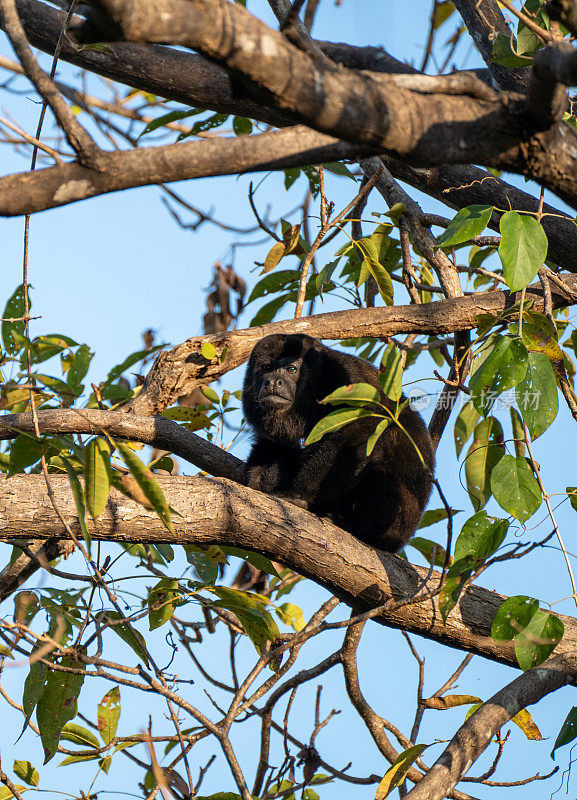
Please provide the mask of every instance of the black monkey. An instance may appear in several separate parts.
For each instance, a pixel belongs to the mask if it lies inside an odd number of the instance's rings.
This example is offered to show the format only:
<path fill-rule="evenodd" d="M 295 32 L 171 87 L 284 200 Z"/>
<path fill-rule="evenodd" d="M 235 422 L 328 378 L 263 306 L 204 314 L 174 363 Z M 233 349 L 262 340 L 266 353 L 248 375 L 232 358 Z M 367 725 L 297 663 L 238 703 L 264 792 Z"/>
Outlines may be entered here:
<path fill-rule="evenodd" d="M 335 407 L 320 406 L 319 401 L 341 386 L 363 382 L 380 389 L 377 370 L 363 359 L 325 347 L 319 340 L 304 334 L 272 334 L 259 341 L 250 355 L 243 390 L 243 411 L 255 434 L 253 446 L 246 465 L 247 486 L 269 493 L 287 497 L 320 516 L 326 516 L 364 542 L 389 552 L 395 552 L 405 545 L 414 533 L 430 495 L 434 465 L 434 451 L 425 425 L 419 414 L 407 404 L 399 415 L 400 426 L 392 421 L 379 439 L 370 456 L 366 455 L 367 441 L 379 420 L 369 417 L 359 419 L 305 447 L 302 443 L 317 422 Z M 381 403 L 394 411 L 397 405 L 381 392 Z M 416 449 L 420 451 L 427 468 L 423 466 Z"/>

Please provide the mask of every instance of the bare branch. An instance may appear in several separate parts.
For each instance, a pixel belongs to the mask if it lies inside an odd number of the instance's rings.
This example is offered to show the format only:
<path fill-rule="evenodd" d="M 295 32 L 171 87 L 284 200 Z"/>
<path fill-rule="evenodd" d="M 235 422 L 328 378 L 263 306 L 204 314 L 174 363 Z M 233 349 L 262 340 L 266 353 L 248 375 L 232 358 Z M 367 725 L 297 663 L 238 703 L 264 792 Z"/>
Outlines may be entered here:
<path fill-rule="evenodd" d="M 408 800 L 442 800 L 484 751 L 495 734 L 516 714 L 527 706 L 535 703 L 548 694 L 567 684 L 567 675 L 573 668 L 574 656 L 555 656 L 542 666 L 527 671 L 498 692 L 478 709 L 459 729 L 444 752 L 421 781 L 406 796 Z"/>
<path fill-rule="evenodd" d="M 64 131 L 70 145 L 86 165 L 98 168 L 100 151 L 90 136 L 80 124 L 59 93 L 54 83 L 39 66 L 30 49 L 16 9 L 15 0 L 0 0 L 0 14 L 2 18 L 2 24 L 20 61 L 27 76 L 33 84 L 38 92 L 52 110 L 58 122 Z"/>
<path fill-rule="evenodd" d="M 42 433 L 83 433 L 100 435 L 105 432 L 114 437 L 141 442 L 160 450 L 166 450 L 185 459 L 205 471 L 217 476 L 226 477 L 241 483 L 244 463 L 234 456 L 189 431 L 182 426 L 164 417 L 140 417 L 118 411 L 103 411 L 91 409 L 66 409 L 68 410 L 37 411 L 39 428 Z M 21 431 L 34 432 L 34 423 L 31 412 L 12 415 L 0 415 L 0 440 L 12 439 Z"/>

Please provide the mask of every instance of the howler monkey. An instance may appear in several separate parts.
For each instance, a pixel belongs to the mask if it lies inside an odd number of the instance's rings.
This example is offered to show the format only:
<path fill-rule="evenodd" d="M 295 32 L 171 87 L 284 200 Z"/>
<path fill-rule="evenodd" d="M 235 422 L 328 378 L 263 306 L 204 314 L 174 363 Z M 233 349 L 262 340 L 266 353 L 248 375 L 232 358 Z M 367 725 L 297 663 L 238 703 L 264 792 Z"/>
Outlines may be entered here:
<path fill-rule="evenodd" d="M 366 455 L 367 441 L 380 419 L 373 417 L 360 418 L 304 447 L 303 442 L 317 422 L 335 407 L 320 406 L 319 401 L 340 387 L 354 383 L 368 383 L 380 390 L 377 370 L 363 359 L 325 347 L 319 340 L 304 334 L 272 334 L 258 342 L 250 355 L 243 388 L 243 411 L 254 433 L 253 446 L 246 465 L 246 484 L 254 489 L 288 498 L 319 516 L 326 516 L 364 542 L 389 552 L 398 551 L 413 535 L 430 495 L 434 465 L 434 451 L 425 425 L 418 413 L 402 402 L 398 422 L 392 421 L 378 440 L 370 455 Z M 380 403 L 395 413 L 397 404 L 381 393 Z"/>

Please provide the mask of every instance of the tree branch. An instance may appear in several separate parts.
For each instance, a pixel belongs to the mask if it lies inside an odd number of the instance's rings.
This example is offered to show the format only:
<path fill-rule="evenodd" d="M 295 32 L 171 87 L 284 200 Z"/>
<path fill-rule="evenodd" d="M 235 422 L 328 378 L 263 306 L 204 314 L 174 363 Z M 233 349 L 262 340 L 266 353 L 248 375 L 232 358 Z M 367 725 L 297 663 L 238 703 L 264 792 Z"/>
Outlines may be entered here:
<path fill-rule="evenodd" d="M 129 412 L 146 416 L 158 413 L 200 384 L 212 381 L 245 362 L 257 341 L 271 333 L 303 333 L 323 339 L 346 339 L 360 337 L 387 337 L 405 333 L 436 335 L 471 330 L 477 326 L 479 314 L 498 315 L 518 301 L 520 295 L 502 291 L 490 291 L 469 296 L 452 298 L 420 305 L 379 307 L 321 314 L 304 318 L 270 323 L 264 326 L 192 338 L 170 350 L 160 354 L 154 364 L 140 393 L 123 408 Z M 552 287 L 552 300 L 555 308 L 576 304 L 577 276 L 567 276 L 564 281 L 567 287 L 567 294 L 555 283 Z M 533 299 L 533 309 L 542 312 L 544 307 L 542 286 L 539 282 L 526 288 L 526 297 Z M 202 345 L 207 340 L 215 347 L 217 354 L 210 363 L 201 354 Z M 226 347 L 226 357 L 221 362 L 221 355 Z"/>
<path fill-rule="evenodd" d="M 39 66 L 30 49 L 16 9 L 15 0 L 0 0 L 0 17 L 4 28 L 27 76 L 45 102 L 51 109 L 64 132 L 69 143 L 84 164 L 97 168 L 99 164 L 99 157 L 101 152 L 86 130 L 82 127 L 58 91 L 53 81 Z"/>
<path fill-rule="evenodd" d="M 129 188 L 203 177 L 286 168 L 356 157 L 368 152 L 366 148 L 346 143 L 299 126 L 248 137 L 218 138 L 202 141 L 188 141 L 170 145 L 102 153 L 98 173 L 75 162 L 64 164 L 30 173 L 19 173 L 0 178 L 0 216 L 13 216 L 29 214 Z"/>
<path fill-rule="evenodd" d="M 527 99 L 527 110 L 537 126 L 544 129 L 561 120 L 568 106 L 568 100 L 565 86 L 573 86 L 577 84 L 577 50 L 568 42 L 560 42 L 555 45 L 547 47 L 538 52 L 534 57 Z"/>
<path fill-rule="evenodd" d="M 524 113 L 524 100 L 517 96 L 503 95 L 493 102 L 462 96 L 436 95 L 430 96 L 399 89 L 390 76 L 329 67 L 300 50 L 240 6 L 217 0 L 208 7 L 202 0 L 102 0 L 101 5 L 109 14 L 103 30 L 100 14 L 96 25 L 86 24 L 77 33 L 84 40 L 106 37 L 184 45 L 200 51 L 252 82 L 251 92 L 258 99 L 269 102 L 315 129 L 346 140 L 396 152 L 416 165 L 430 166 L 435 164 L 473 161 L 530 174 L 569 203 L 577 204 L 577 176 L 574 169 L 574 153 L 577 134 L 566 126 L 555 126 L 544 134 L 532 137 L 528 117 Z M 557 159 L 554 170 L 542 151 L 543 147 L 555 149 Z"/>
<path fill-rule="evenodd" d="M 487 747 L 493 737 L 513 716 L 526 707 L 535 703 L 551 692 L 555 691 L 568 683 L 567 677 L 575 668 L 575 654 L 555 655 L 541 666 L 527 671 L 498 692 L 478 709 L 459 729 L 446 749 L 420 782 L 406 795 L 407 800 L 441 800 L 447 796 L 455 785 Z"/>
<path fill-rule="evenodd" d="M 389 601 L 389 608 L 376 618 L 380 624 L 413 632 L 455 648 L 469 651 L 517 668 L 513 642 L 496 642 L 491 638 L 490 629 L 496 611 L 504 599 L 501 595 L 474 585 L 467 588 L 444 626 L 435 597 L 421 603 L 413 602 L 417 591 L 434 589 L 439 581 L 440 573 L 412 565 L 396 556 L 369 548 L 331 523 L 280 499 L 254 491 L 224 479 L 157 476 L 157 480 L 171 506 L 178 513 L 173 515 L 174 536 L 168 532 L 154 513 L 112 489 L 108 506 L 96 524 L 89 520 L 88 525 L 92 539 L 118 542 L 224 544 L 258 551 L 322 585 L 357 611 L 372 609 Z M 52 507 L 42 475 L 19 475 L 0 479 L 0 541 L 16 543 L 28 539 L 68 539 Z M 81 536 L 75 505 L 67 477 L 53 475 L 51 483 L 58 508 L 76 536 Z M 565 625 L 564 637 L 556 649 L 556 655 L 573 656 L 577 645 L 577 620 L 559 615 Z M 566 667 L 569 683 L 577 683 L 577 666 L 572 660 Z"/>
<path fill-rule="evenodd" d="M 60 58 L 94 72 L 142 90 L 190 105 L 204 107 L 220 112 L 237 114 L 284 126 L 291 120 L 252 100 L 226 69 L 202 56 L 148 44 L 110 43 L 105 49 L 76 48 L 66 37 L 61 44 Z M 443 165 L 425 170 L 412 167 L 387 153 L 385 163 L 393 175 L 456 209 L 475 203 L 492 204 L 501 209 L 537 210 L 537 201 L 530 195 L 476 167 Z M 31 44 L 53 54 L 66 14 L 35 0 L 18 0 L 19 13 Z M 352 46 L 327 42 L 317 42 L 321 49 L 334 60 L 348 67 L 396 74 L 416 72 L 413 68 L 399 61 L 380 48 Z M 550 206 L 545 206 L 543 222 L 550 242 L 549 258 L 567 269 L 577 269 L 577 229 L 568 217 Z M 343 143 L 343 157 L 356 157 L 357 151 L 348 151 Z M 489 225 L 497 229 L 499 216 L 496 212 Z M 505 70 L 505 74 L 516 75 L 523 70 Z M 74 20 L 78 25 L 82 18 L 75 16 Z M 473 12 L 477 13 L 476 5 L 471 3 Z M 488 5 L 483 5 L 483 12 L 487 13 Z"/>
<path fill-rule="evenodd" d="M 239 482 L 243 482 L 244 462 L 165 417 L 138 416 L 120 411 L 104 411 L 92 409 L 64 409 L 66 410 L 37 411 L 38 422 L 41 433 L 69 433 L 102 434 L 106 431 L 110 436 L 139 442 L 160 450 L 166 450 L 213 475 L 228 478 Z M 34 421 L 31 412 L 11 415 L 0 415 L 0 440 L 13 438 L 21 431 L 35 433 Z"/>

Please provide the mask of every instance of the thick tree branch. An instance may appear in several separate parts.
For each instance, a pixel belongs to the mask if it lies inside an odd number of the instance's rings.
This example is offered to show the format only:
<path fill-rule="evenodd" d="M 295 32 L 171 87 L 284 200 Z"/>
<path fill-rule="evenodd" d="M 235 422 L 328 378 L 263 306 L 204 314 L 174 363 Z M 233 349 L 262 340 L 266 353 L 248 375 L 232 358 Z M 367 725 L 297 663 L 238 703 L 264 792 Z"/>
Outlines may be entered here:
<path fill-rule="evenodd" d="M 146 44 L 111 43 L 104 49 L 75 48 L 66 37 L 62 43 L 60 58 L 117 81 L 187 104 L 251 117 L 282 126 L 289 121 L 270 109 L 251 100 L 238 82 L 234 82 L 226 69 L 202 56 Z M 472 203 L 488 203 L 505 210 L 511 208 L 536 212 L 538 203 L 532 196 L 475 167 L 445 165 L 425 170 L 415 168 L 388 154 L 385 158 L 387 166 L 396 178 L 403 180 L 456 209 Z M 53 54 L 66 14 L 35 0 L 18 0 L 18 9 L 28 37 L 33 45 Z M 413 68 L 398 61 L 381 49 L 373 47 L 359 48 L 344 44 L 318 42 L 325 53 L 347 67 L 394 73 L 415 72 Z M 561 212 L 547 205 L 544 212 L 558 216 L 545 216 L 543 221 L 550 241 L 549 258 L 566 269 L 577 269 L 577 229 L 571 220 L 563 221 Z M 358 153 L 342 144 L 344 156 L 354 158 Z M 491 225 L 498 230 L 498 215 L 494 213 Z M 41 205 L 30 210 L 42 210 L 45 206 Z M 81 17 L 74 17 L 76 23 L 80 24 Z M 283 154 L 279 147 L 278 154 L 281 159 Z M 512 74 L 519 70 L 506 70 Z M 317 141 L 321 145 L 322 134 Z"/>
<path fill-rule="evenodd" d="M 568 106 L 568 99 L 564 86 L 572 86 L 577 84 L 577 51 L 569 42 L 561 42 L 553 46 L 547 47 L 537 53 L 534 58 L 527 99 L 527 105 L 528 111 L 537 126 L 544 129 L 561 120 Z"/>
<path fill-rule="evenodd" d="M 173 515 L 175 535 L 169 534 L 155 514 L 113 490 L 107 508 L 96 524 L 88 522 L 92 539 L 120 542 L 159 542 L 231 545 L 258 551 L 322 585 L 358 611 L 372 609 L 390 600 L 389 609 L 376 619 L 381 624 L 414 632 L 452 647 L 469 651 L 511 666 L 517 667 L 513 642 L 495 642 L 490 635 L 490 628 L 497 609 L 504 599 L 501 595 L 476 586 L 469 586 L 444 626 L 435 598 L 419 603 L 414 603 L 415 595 L 438 586 L 439 573 L 414 566 L 396 556 L 371 549 L 334 525 L 282 500 L 257 492 L 225 479 L 157 476 L 158 481 L 170 505 L 178 513 Z M 20 475 L 0 480 L 0 541 L 13 542 L 30 538 L 67 538 L 48 498 L 43 477 L 39 475 Z M 74 502 L 67 477 L 53 475 L 51 481 L 57 507 L 76 535 L 81 537 Z M 566 632 L 555 654 L 573 656 L 577 645 L 577 620 L 562 616 Z M 577 682 L 577 666 L 572 661 L 567 668 L 568 682 Z"/>
<path fill-rule="evenodd" d="M 284 112 L 288 112 L 315 129 L 355 143 L 363 143 L 394 152 L 418 165 L 430 166 L 435 164 L 474 161 L 515 171 L 527 172 L 570 203 L 577 204 L 577 175 L 575 170 L 577 134 L 568 126 L 560 125 L 536 137 L 532 136 L 522 98 L 503 95 L 493 103 L 464 96 L 456 98 L 446 95 L 425 95 L 399 89 L 391 77 L 328 67 L 299 50 L 240 6 L 217 0 L 209 7 L 200 0 L 163 0 L 152 7 L 151 0 L 103 0 L 102 5 L 110 16 L 101 32 L 89 25 L 81 28 L 80 35 L 185 45 L 200 51 L 251 81 L 255 97 L 274 104 Z M 551 163 L 550 152 L 555 152 L 555 169 Z M 549 151 L 546 159 L 543 153 L 543 146 Z"/>
<path fill-rule="evenodd" d="M 574 653 L 565 655 L 556 655 L 540 667 L 533 668 L 517 678 L 498 692 L 478 709 L 459 729 L 443 753 L 423 778 L 406 796 L 407 800 L 441 800 L 447 796 L 455 785 L 487 747 L 495 734 L 518 712 L 568 683 L 568 675 L 574 671 L 576 663 Z"/>
<path fill-rule="evenodd" d="M 159 413 L 201 383 L 209 382 L 244 363 L 258 340 L 271 333 L 304 333 L 323 339 L 343 339 L 361 337 L 388 337 L 403 333 L 442 334 L 471 330 L 477 326 L 477 315 L 482 314 L 498 315 L 518 301 L 519 296 L 502 291 L 492 291 L 419 305 L 381 307 L 321 314 L 296 320 L 288 320 L 248 329 L 220 333 L 205 337 L 195 337 L 158 356 L 140 393 L 123 408 L 129 412 L 146 416 Z M 568 276 L 564 279 L 569 292 L 564 293 L 556 282 L 552 287 L 552 300 L 555 308 L 574 304 L 577 290 L 577 276 Z M 534 310 L 544 311 L 543 292 L 540 282 L 526 288 L 526 297 L 532 299 Z M 217 350 L 217 356 L 209 363 L 201 354 L 202 343 L 209 340 Z M 226 347 L 226 355 L 222 362 L 219 357 Z"/>
<path fill-rule="evenodd" d="M 455 0 L 455 5 L 463 20 L 481 56 L 486 63 L 496 85 L 506 90 L 525 92 L 530 74 L 530 68 L 512 69 L 502 66 L 491 60 L 493 45 L 496 38 L 499 33 L 510 37 L 511 33 L 497 1 L 498 0 L 483 0 L 482 4 L 476 0 Z"/>
<path fill-rule="evenodd" d="M 135 187 L 195 178 L 292 167 L 356 157 L 363 153 L 364 148 L 316 133 L 301 125 L 258 135 L 183 142 L 173 145 L 103 153 L 101 157 L 101 170 L 97 172 L 74 162 L 60 165 L 31 173 L 21 173 L 0 178 L 0 216 L 12 216 L 34 213 L 103 194 Z"/>
<path fill-rule="evenodd" d="M 386 166 L 397 179 L 403 181 L 456 210 L 472 204 L 494 205 L 499 211 L 494 212 L 488 226 L 498 231 L 501 214 L 511 209 L 530 212 L 536 214 L 539 208 L 539 200 L 486 171 L 474 166 L 446 165 L 428 169 L 417 169 L 402 161 L 387 154 L 381 157 Z M 545 203 L 542 208 L 543 214 L 541 221 L 549 240 L 548 258 L 565 270 L 577 271 L 577 228 L 572 218 L 555 208 Z"/>

